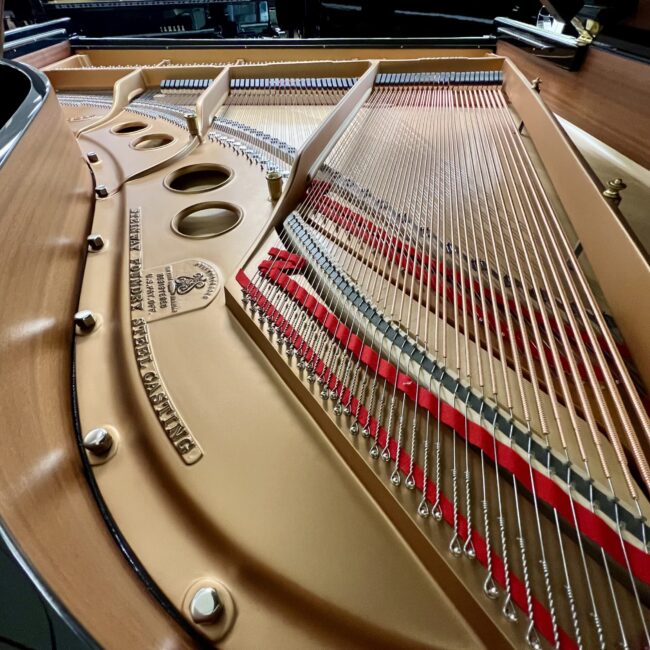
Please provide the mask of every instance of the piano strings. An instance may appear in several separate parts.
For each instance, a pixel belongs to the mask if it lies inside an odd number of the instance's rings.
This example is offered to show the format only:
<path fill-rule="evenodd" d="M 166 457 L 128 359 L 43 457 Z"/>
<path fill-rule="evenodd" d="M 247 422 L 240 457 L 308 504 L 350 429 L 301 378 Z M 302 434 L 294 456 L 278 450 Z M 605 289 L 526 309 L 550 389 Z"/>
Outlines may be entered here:
<path fill-rule="evenodd" d="M 390 465 L 390 480 L 396 489 L 419 490 L 417 515 L 450 524 L 449 552 L 484 565 L 484 593 L 490 598 L 501 598 L 502 615 L 513 621 L 525 616 L 529 646 L 542 647 L 540 635 L 555 647 L 604 647 L 615 642 L 631 648 L 643 638 L 648 643 L 647 609 L 636 582 L 649 582 L 645 491 L 650 484 L 650 473 L 643 447 L 650 439 L 643 389 L 630 377 L 626 349 L 609 331 L 598 303 L 572 251 L 557 210 L 548 197 L 518 131 L 497 78 L 486 81 L 470 74 L 380 75 L 375 88 L 313 180 L 302 203 L 282 226 L 275 247 L 244 286 L 243 299 L 311 382 L 318 380 L 323 398 L 334 401 L 334 413 L 348 418 L 350 432 L 369 438 L 369 455 Z M 608 533 L 595 531 L 607 519 Z M 622 470 L 612 473 L 613 460 Z"/>
<path fill-rule="evenodd" d="M 265 169 L 288 172 L 296 152 L 330 113 L 356 79 L 350 78 L 272 78 L 268 79 L 231 79 L 231 91 L 213 122 L 214 136 L 218 133 L 228 136 L 227 142 L 236 149 L 253 147 L 260 152 L 253 154 L 251 160 L 261 164 Z"/>

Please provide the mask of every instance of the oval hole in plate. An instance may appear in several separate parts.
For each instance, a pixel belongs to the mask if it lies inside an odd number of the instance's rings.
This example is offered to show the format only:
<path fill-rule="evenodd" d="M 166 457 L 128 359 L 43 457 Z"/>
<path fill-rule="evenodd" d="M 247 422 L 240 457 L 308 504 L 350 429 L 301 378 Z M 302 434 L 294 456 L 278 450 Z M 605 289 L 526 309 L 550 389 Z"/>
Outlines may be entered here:
<path fill-rule="evenodd" d="M 147 150 L 161 147 L 171 143 L 174 139 L 172 135 L 157 133 L 153 133 L 142 136 L 131 143 L 131 145 L 134 149 L 141 150 Z"/>
<path fill-rule="evenodd" d="M 176 170 L 167 176 L 164 183 L 167 188 L 177 192 L 190 193 L 207 192 L 218 188 L 226 184 L 233 177 L 233 172 L 227 168 L 220 165 L 205 163 L 207 164 L 199 164 L 189 165 Z"/>
<path fill-rule="evenodd" d="M 194 205 L 180 212 L 172 221 L 172 229 L 180 235 L 191 238 L 206 238 L 219 236 L 236 227 L 240 222 L 243 215 L 241 210 L 232 204 L 220 202 L 207 202 Z"/>
<path fill-rule="evenodd" d="M 127 122 L 121 123 L 115 126 L 111 129 L 112 133 L 120 135 L 129 134 L 137 132 L 142 130 L 148 127 L 148 124 L 142 122 L 134 121 L 132 122 Z"/>

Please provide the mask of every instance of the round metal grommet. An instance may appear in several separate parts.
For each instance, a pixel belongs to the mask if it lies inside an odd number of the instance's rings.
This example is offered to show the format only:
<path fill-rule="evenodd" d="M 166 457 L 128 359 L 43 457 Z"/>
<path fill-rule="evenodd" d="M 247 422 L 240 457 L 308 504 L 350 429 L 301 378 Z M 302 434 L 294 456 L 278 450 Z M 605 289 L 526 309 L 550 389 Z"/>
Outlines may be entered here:
<path fill-rule="evenodd" d="M 107 424 L 103 424 L 88 431 L 83 437 L 82 443 L 85 450 L 88 461 L 91 466 L 101 465 L 111 460 L 116 454 L 118 450 L 120 439 L 119 432 L 113 427 Z"/>
<path fill-rule="evenodd" d="M 219 641 L 225 637 L 232 627 L 236 618 L 236 609 L 234 600 L 228 588 L 220 581 L 213 578 L 204 577 L 190 584 L 183 597 L 181 609 L 189 621 L 205 636 L 213 642 Z"/>
<path fill-rule="evenodd" d="M 223 614 L 224 608 L 217 591 L 214 587 L 201 587 L 196 591 L 191 600 L 190 605 L 190 613 L 194 622 L 201 625 L 206 625 L 215 623 Z"/>
<path fill-rule="evenodd" d="M 98 456 L 104 456 L 108 454 L 112 448 L 114 443 L 113 437 L 107 429 L 103 427 L 98 427 L 90 431 L 84 436 L 83 443 L 86 450 Z"/>
<path fill-rule="evenodd" d="M 98 328 L 100 323 L 100 316 L 93 311 L 85 309 L 77 312 L 74 316 L 74 323 L 77 332 L 81 334 L 89 334 Z"/>

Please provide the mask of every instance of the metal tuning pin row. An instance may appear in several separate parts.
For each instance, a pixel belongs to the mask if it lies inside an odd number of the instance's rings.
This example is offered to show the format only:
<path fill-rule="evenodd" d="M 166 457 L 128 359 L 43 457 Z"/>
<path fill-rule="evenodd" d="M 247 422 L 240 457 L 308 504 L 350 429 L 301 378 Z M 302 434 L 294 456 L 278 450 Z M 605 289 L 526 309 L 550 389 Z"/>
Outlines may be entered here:
<path fill-rule="evenodd" d="M 289 91 L 308 90 L 348 90 L 356 83 L 357 79 L 348 77 L 343 78 L 327 77 L 323 78 L 247 78 L 231 79 L 230 85 L 232 89 L 237 90 L 241 89 L 252 90 L 285 90 Z"/>

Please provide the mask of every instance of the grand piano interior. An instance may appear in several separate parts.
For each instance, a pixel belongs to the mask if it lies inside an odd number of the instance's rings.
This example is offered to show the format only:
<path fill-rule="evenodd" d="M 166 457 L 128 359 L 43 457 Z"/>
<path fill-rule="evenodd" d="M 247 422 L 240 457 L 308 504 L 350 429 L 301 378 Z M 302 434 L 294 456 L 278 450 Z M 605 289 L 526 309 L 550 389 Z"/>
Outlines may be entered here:
<path fill-rule="evenodd" d="M 650 340 L 650 214 L 650 57 L 640 41 L 647 1 L 617 14 L 612 5 L 546 1 L 538 27 L 504 16 L 481 35 L 468 37 L 225 41 L 71 36 L 66 19 L 11 31 L 5 36 L 0 124 L 0 243 L 3 455 L 0 469 L 2 537 L 48 601 L 89 643 L 105 647 L 646 648 L 650 646 Z"/>

